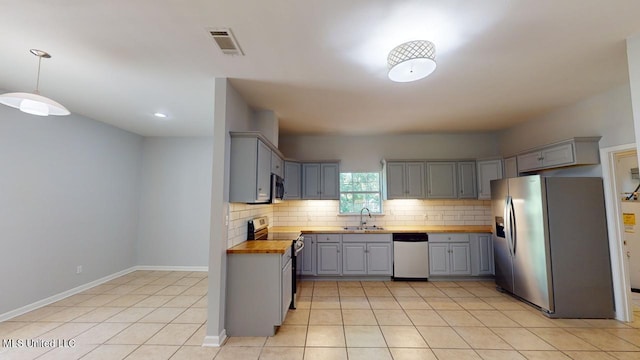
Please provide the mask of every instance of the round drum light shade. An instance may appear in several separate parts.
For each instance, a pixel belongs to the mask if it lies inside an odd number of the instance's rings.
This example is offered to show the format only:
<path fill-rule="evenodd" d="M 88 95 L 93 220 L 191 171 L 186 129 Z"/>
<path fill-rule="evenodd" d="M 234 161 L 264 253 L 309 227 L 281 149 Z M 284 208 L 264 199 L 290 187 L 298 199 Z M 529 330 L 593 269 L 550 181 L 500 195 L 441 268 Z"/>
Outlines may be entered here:
<path fill-rule="evenodd" d="M 409 82 L 421 79 L 432 73 L 436 69 L 435 54 L 435 46 L 432 42 L 425 40 L 417 40 L 404 43 L 394 48 L 388 55 L 388 63 L 389 71 L 388 75 L 391 80 L 397 82 Z"/>

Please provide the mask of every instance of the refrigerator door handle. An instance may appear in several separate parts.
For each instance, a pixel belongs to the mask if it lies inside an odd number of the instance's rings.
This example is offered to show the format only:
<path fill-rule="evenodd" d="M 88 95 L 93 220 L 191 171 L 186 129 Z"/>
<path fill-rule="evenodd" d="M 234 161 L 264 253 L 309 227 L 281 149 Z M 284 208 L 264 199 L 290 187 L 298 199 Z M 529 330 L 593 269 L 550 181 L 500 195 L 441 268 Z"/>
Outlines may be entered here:
<path fill-rule="evenodd" d="M 512 256 L 514 255 L 513 248 L 513 234 L 512 230 L 511 211 L 512 200 L 511 196 L 507 196 L 505 200 L 504 215 L 505 233 L 506 241 L 508 245 L 510 254 Z"/>
<path fill-rule="evenodd" d="M 509 196 L 509 220 L 510 224 L 509 225 L 510 235 L 512 250 L 514 257 L 517 249 L 517 241 L 516 220 L 515 211 L 513 203 L 511 196 Z"/>

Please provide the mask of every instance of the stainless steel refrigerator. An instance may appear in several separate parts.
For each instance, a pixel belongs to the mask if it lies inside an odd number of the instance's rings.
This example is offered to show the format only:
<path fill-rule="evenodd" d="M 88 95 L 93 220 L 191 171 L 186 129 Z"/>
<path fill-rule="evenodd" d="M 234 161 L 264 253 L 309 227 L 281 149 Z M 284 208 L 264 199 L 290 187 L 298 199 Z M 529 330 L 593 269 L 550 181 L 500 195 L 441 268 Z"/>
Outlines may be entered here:
<path fill-rule="evenodd" d="M 614 318 L 614 301 L 602 180 L 598 178 L 543 177 L 536 175 L 491 181 L 495 270 L 495 280 L 498 287 L 538 307 L 550 317 L 567 318 Z"/>

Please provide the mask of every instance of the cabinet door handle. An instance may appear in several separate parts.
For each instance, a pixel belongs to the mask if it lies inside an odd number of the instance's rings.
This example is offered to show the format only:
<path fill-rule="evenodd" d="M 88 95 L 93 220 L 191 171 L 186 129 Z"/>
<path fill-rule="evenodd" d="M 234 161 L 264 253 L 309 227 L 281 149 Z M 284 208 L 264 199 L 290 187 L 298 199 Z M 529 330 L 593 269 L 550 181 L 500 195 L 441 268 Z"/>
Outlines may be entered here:
<path fill-rule="evenodd" d="M 340 250 L 338 248 L 337 253 L 340 253 Z"/>

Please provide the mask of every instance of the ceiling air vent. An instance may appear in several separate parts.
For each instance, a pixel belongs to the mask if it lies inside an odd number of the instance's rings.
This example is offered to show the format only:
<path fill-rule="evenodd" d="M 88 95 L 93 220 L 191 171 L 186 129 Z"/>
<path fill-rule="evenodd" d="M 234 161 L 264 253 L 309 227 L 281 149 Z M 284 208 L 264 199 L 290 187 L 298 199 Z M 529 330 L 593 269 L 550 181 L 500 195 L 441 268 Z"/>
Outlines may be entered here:
<path fill-rule="evenodd" d="M 230 29 L 226 28 L 219 29 L 210 29 L 208 30 L 210 34 L 213 38 L 216 43 L 223 53 L 229 55 L 244 55 L 238 43 Z"/>

